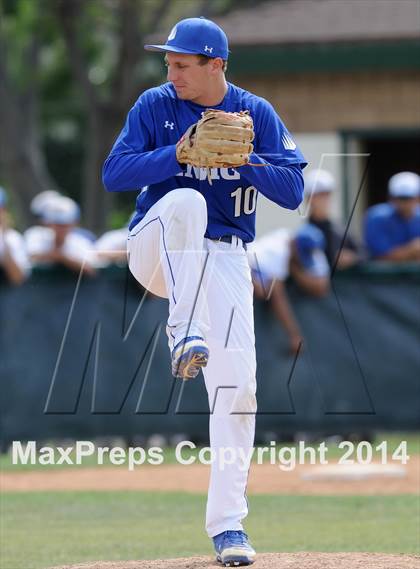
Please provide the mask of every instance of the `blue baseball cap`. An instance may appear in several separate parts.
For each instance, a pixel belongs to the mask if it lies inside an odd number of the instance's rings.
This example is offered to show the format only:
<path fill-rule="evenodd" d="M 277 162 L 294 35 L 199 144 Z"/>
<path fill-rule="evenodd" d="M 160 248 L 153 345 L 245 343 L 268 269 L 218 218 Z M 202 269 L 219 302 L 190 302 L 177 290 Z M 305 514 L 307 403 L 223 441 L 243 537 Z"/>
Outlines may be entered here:
<path fill-rule="evenodd" d="M 227 60 L 229 51 L 227 37 L 223 30 L 214 22 L 203 17 L 197 18 L 190 18 L 182 20 L 173 27 L 164 45 L 145 45 L 144 48 L 150 51 L 159 51 L 179 53 L 197 55 L 201 54 L 213 58 L 220 57 L 224 60 Z"/>
<path fill-rule="evenodd" d="M 0 186 L 0 207 L 4 207 L 6 205 L 7 199 L 6 193 L 3 187 Z"/>

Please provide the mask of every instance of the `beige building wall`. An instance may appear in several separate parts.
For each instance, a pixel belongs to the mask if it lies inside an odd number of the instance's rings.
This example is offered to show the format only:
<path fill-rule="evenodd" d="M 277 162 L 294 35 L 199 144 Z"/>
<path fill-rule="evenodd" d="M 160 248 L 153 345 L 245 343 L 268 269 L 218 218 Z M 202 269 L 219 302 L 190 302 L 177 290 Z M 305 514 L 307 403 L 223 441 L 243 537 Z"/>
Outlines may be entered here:
<path fill-rule="evenodd" d="M 278 77 L 250 78 L 234 78 L 239 85 L 269 100 L 286 123 L 289 129 L 295 132 L 328 132 L 351 128 L 411 128 L 420 126 L 420 72 L 411 70 L 398 71 L 368 71 L 348 73 L 324 73 L 279 75 Z"/>
<path fill-rule="evenodd" d="M 319 167 L 330 170 L 338 182 L 332 205 L 332 218 L 346 224 L 343 214 L 343 201 L 341 147 L 340 130 L 355 129 L 413 128 L 420 127 L 420 72 L 407 71 L 368 72 L 349 73 L 325 73 L 282 75 L 277 78 L 236 78 L 235 83 L 269 100 L 283 119 L 310 164 L 305 171 Z M 304 219 L 306 209 L 303 205 L 299 211 L 291 212 L 281 209 L 260 195 L 258 201 L 256 233 L 258 237 L 278 227 L 287 227 L 293 232 Z M 352 144 L 349 150 L 349 179 L 350 203 L 356 198 L 365 159 L 358 144 Z M 360 236 L 364 211 L 364 196 L 360 196 L 350 230 L 355 235 Z"/>

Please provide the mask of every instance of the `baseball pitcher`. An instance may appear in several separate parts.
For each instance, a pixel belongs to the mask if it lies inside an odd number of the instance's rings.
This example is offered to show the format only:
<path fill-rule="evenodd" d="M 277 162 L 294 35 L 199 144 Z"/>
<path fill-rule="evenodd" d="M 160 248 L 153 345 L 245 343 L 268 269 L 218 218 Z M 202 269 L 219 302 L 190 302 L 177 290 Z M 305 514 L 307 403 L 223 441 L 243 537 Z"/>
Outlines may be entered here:
<path fill-rule="evenodd" d="M 167 331 L 174 376 L 187 381 L 203 371 L 210 408 L 210 443 L 216 457 L 223 446 L 235 449 L 237 459 L 222 469 L 217 459 L 212 464 L 206 516 L 206 530 L 214 544 L 217 560 L 226 566 L 250 565 L 255 561 L 255 554 L 241 525 L 248 512 L 246 488 L 255 428 L 256 398 L 256 364 L 253 322 L 253 289 L 245 245 L 254 240 L 255 216 L 258 192 L 283 208 L 296 209 L 302 201 L 304 159 L 282 121 L 267 101 L 226 81 L 225 74 L 229 54 L 227 36 L 217 24 L 204 18 L 190 18 L 181 21 L 172 29 L 165 44 L 144 46 L 148 50 L 165 52 L 168 82 L 144 92 L 134 104 L 103 168 L 103 182 L 108 191 L 140 190 L 136 204 L 136 211 L 129 228 L 128 245 L 129 267 L 136 279 L 151 292 L 169 300 Z"/>

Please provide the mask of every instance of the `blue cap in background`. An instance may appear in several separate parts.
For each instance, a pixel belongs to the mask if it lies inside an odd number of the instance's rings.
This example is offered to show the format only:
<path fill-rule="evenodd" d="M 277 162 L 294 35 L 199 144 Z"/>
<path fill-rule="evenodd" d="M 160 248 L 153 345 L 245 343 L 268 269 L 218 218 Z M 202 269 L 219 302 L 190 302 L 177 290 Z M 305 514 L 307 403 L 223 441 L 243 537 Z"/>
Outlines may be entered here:
<path fill-rule="evenodd" d="M 223 60 L 227 60 L 229 51 L 227 37 L 223 30 L 213 21 L 201 17 L 199 18 L 190 18 L 182 20 L 173 27 L 164 45 L 145 45 L 144 48 L 150 51 L 161 51 L 196 55 L 201 54 L 212 58 L 221 57 Z"/>

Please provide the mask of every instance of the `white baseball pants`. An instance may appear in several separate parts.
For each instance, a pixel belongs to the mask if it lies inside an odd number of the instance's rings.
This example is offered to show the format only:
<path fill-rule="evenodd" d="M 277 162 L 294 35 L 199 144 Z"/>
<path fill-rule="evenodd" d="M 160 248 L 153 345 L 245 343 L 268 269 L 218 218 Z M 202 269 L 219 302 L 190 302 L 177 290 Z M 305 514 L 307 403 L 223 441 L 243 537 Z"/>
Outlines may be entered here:
<path fill-rule="evenodd" d="M 210 444 L 215 459 L 212 463 L 206 515 L 206 527 L 209 538 L 227 530 L 242 530 L 242 521 L 248 513 L 246 488 L 252 448 L 254 443 L 256 403 L 256 367 L 253 313 L 253 289 L 247 256 L 240 239 L 235 238 L 232 244 L 203 238 L 207 225 L 207 211 L 205 198 L 192 188 L 179 188 L 169 192 L 152 207 L 140 223 L 131 230 L 128 240 L 129 267 L 135 278 L 147 289 L 159 296 L 169 299 L 169 315 L 167 329 L 170 349 L 186 336 L 201 335 L 208 344 L 210 356 L 207 367 L 203 369 L 210 410 Z M 221 467 L 220 453 L 235 459 Z"/>

